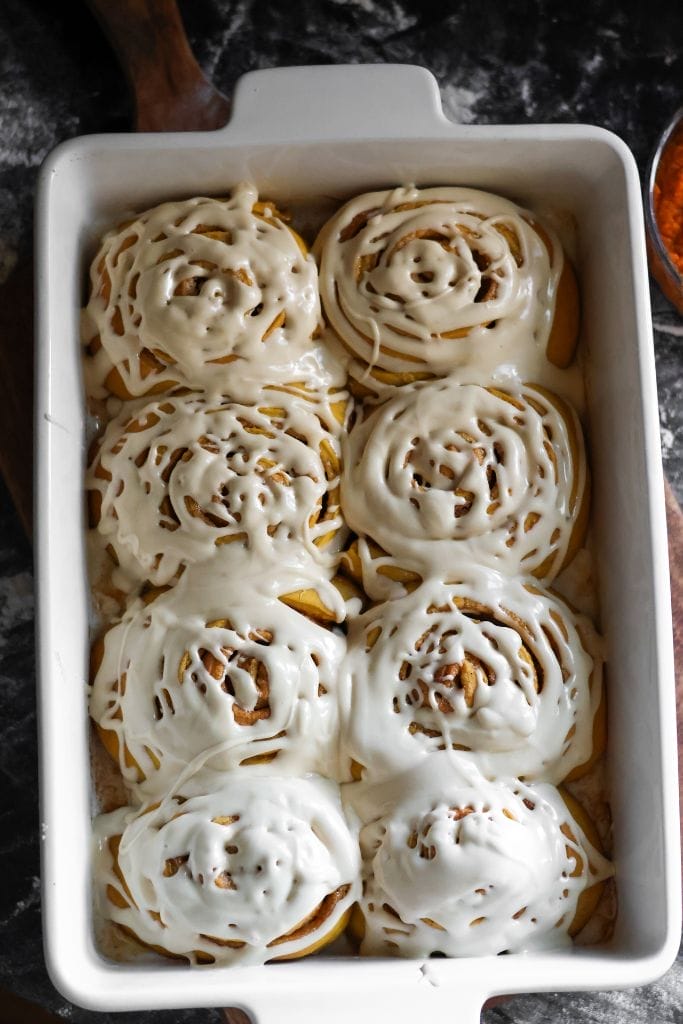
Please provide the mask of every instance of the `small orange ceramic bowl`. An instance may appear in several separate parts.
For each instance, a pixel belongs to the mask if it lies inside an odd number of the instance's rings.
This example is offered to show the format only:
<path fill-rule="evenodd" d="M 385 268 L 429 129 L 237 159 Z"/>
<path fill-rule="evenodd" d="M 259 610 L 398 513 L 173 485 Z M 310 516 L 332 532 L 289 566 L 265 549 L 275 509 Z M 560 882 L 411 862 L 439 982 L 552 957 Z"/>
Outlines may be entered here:
<path fill-rule="evenodd" d="M 675 148 L 681 148 L 683 153 L 683 106 L 675 114 L 662 134 L 652 158 L 646 183 L 645 214 L 648 248 L 648 259 L 650 271 L 664 294 L 683 316 L 683 275 L 675 263 L 662 235 L 660 226 L 662 218 L 662 186 L 663 174 Z M 683 207 L 683 194 L 679 202 Z M 683 184 L 678 188 L 683 192 Z"/>

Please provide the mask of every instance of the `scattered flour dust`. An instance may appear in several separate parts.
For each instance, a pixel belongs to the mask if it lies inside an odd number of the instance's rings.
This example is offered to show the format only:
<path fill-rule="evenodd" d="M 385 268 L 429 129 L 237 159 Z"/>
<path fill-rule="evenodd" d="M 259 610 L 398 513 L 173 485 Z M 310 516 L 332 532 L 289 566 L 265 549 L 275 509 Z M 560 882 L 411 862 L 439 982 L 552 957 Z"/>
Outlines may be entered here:
<path fill-rule="evenodd" d="M 446 116 L 455 123 L 466 124 L 474 122 L 477 117 L 477 105 L 485 94 L 485 88 L 473 88 L 449 82 L 441 84 L 441 92 L 443 109 Z"/>
<path fill-rule="evenodd" d="M 677 448 L 680 442 L 678 435 L 680 426 L 678 414 L 678 401 L 669 408 L 669 404 L 660 403 L 659 407 L 660 429 L 660 438 L 662 451 L 662 455 L 665 460 L 669 458 L 677 456 Z M 675 388 L 672 398 L 676 399 Z M 673 417 L 673 423 L 670 421 Z"/>
<path fill-rule="evenodd" d="M 11 921 L 21 916 L 27 910 L 33 907 L 39 901 L 40 893 L 40 878 L 34 875 L 31 880 L 30 889 L 27 895 L 20 899 L 15 903 L 14 907 L 7 917 L 0 921 L 0 925 L 5 926 Z"/>
<path fill-rule="evenodd" d="M 663 458 L 664 457 L 668 456 L 673 450 L 675 439 L 673 431 L 666 427 L 662 427 L 660 432 Z"/>
<path fill-rule="evenodd" d="M 671 323 L 666 320 L 653 319 L 653 325 L 654 329 L 663 333 L 666 334 L 677 337 L 683 337 L 683 325 Z"/>
<path fill-rule="evenodd" d="M 384 19 L 392 24 L 394 32 L 402 32 L 413 26 L 416 21 L 415 16 L 405 10 L 403 4 L 395 1 L 378 5 L 376 0 L 336 0 L 340 6 L 346 6 L 355 7 L 368 14 L 373 15 L 379 20 Z"/>

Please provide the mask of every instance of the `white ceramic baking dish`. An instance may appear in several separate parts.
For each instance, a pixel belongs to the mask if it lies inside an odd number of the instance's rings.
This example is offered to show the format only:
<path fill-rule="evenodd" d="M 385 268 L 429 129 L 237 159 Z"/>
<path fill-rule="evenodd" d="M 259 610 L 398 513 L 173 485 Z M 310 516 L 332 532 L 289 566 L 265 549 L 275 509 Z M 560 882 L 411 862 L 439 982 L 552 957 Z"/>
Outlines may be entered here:
<path fill-rule="evenodd" d="M 349 1021 L 476 1021 L 485 998 L 496 993 L 623 987 L 646 983 L 665 972 L 676 954 L 681 924 L 674 686 L 666 540 L 655 379 L 639 181 L 634 160 L 623 142 L 603 129 L 581 126 L 459 126 L 443 117 L 436 80 L 423 69 L 406 66 L 351 66 L 277 69 L 246 74 L 236 89 L 233 118 L 225 130 L 211 133 L 93 136 L 66 143 L 49 156 L 41 175 L 37 213 L 37 547 L 44 926 L 47 965 L 55 984 L 68 999 L 96 1010 L 232 1005 L 250 1011 L 258 1021 Z M 219 193 L 242 178 L 255 181 L 263 194 L 277 200 L 316 196 L 339 197 L 398 183 L 470 185 L 503 193 L 531 208 L 548 205 L 571 211 L 578 225 L 578 259 L 590 369 L 588 383 L 596 532 L 609 674 L 609 753 L 619 911 L 614 938 L 605 946 L 551 954 L 422 961 L 319 958 L 266 967 L 203 969 L 106 961 L 95 947 L 91 915 L 90 840 L 91 799 L 86 702 L 88 613 L 83 518 L 84 406 L 77 332 L 85 268 L 97 230 L 131 208 L 142 209 L 170 197 Z"/>

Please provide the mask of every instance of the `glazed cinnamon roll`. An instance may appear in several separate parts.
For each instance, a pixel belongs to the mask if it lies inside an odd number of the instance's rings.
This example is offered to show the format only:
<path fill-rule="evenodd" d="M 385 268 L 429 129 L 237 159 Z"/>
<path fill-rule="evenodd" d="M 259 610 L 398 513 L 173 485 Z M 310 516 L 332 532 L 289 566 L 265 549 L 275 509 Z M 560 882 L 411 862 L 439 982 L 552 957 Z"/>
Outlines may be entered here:
<path fill-rule="evenodd" d="M 443 376 L 466 363 L 480 362 L 490 368 L 527 346 L 559 367 L 568 365 L 574 354 L 578 328 L 578 297 L 573 272 L 554 233 L 539 224 L 531 214 L 499 196 L 467 188 L 447 187 L 420 189 L 409 187 L 361 195 L 347 203 L 324 227 L 314 247 L 320 261 L 320 289 L 325 316 L 352 359 L 351 374 L 371 392 L 437 376 Z"/>
<path fill-rule="evenodd" d="M 178 786 L 159 802 L 136 809 L 127 807 L 95 820 L 98 851 L 94 871 L 100 913 L 138 942 L 162 954 L 200 964 L 225 963 L 255 964 L 304 956 L 331 942 L 345 927 L 351 906 L 360 894 L 358 843 L 342 811 L 336 786 L 321 779 L 202 775 Z"/>
<path fill-rule="evenodd" d="M 596 908 L 605 880 L 613 874 L 612 866 L 602 855 L 594 828 L 582 808 L 566 794 L 545 783 L 529 787 L 515 779 L 486 780 L 470 766 L 462 765 L 451 758 L 442 764 L 439 774 L 422 773 L 393 784 L 395 799 L 388 810 L 361 830 L 361 843 L 365 877 L 361 911 L 353 921 L 362 954 L 422 957 L 437 953 L 448 956 L 486 955 L 561 947 L 582 929 Z"/>
<path fill-rule="evenodd" d="M 572 558 L 584 539 L 588 514 L 588 476 L 581 427 L 574 411 L 560 398 L 536 386 L 525 386 L 514 392 L 445 380 L 406 387 L 351 430 L 346 447 L 341 499 L 350 528 L 374 541 L 379 548 L 357 547 L 363 579 L 372 594 L 372 577 L 392 562 L 421 576 L 438 574 L 444 565 L 483 563 L 511 576 L 529 574 L 549 583 Z"/>
<path fill-rule="evenodd" d="M 488 776 L 510 775 L 556 783 L 585 771 L 605 748 L 601 644 L 589 620 L 572 612 L 562 600 L 532 584 L 505 578 L 491 570 L 472 567 L 453 583 L 430 579 L 407 596 L 373 608 L 351 623 L 343 675 L 345 716 L 343 746 L 353 763 L 355 777 L 383 778 L 429 759 L 442 750 L 460 750 Z"/>
<path fill-rule="evenodd" d="M 279 382 L 299 378 L 309 363 L 313 370 L 321 357 L 311 341 L 321 328 L 316 266 L 300 237 L 287 225 L 273 203 L 259 201 L 255 187 L 242 183 L 226 199 L 196 198 L 166 203 L 133 217 L 106 235 L 90 270 L 91 295 L 82 320 L 88 391 L 98 397 L 109 392 L 126 399 L 167 390 L 179 384 L 223 391 L 236 381 L 242 389 L 248 380 Z"/>
<path fill-rule="evenodd" d="M 298 774 L 316 770 L 337 778 L 337 676 L 345 645 L 342 637 L 298 613 L 280 599 L 283 593 L 301 593 L 307 580 L 273 566 L 258 569 L 218 554 L 211 564 L 190 568 L 175 587 L 133 602 L 121 619 L 93 646 L 90 712 L 105 746 L 117 762 L 127 784 L 146 797 L 165 792 L 174 778 L 189 765 L 205 764 L 224 771 L 246 765 L 276 762 L 277 773 Z"/>
<path fill-rule="evenodd" d="M 205 396 L 189 395 L 159 398 L 132 415 L 126 408 L 110 423 L 97 445 L 87 476 L 91 527 L 97 528 L 117 565 L 131 577 L 161 586 L 174 580 L 185 566 L 211 557 L 217 548 L 239 540 L 256 555 L 267 556 L 277 544 L 293 541 L 304 546 L 322 565 L 334 559 L 334 541 L 343 525 L 339 502 L 340 452 L 339 435 L 346 418 L 349 397 L 346 392 L 319 393 L 275 387 L 262 390 L 256 404 L 242 404 L 225 399 L 213 402 Z"/>

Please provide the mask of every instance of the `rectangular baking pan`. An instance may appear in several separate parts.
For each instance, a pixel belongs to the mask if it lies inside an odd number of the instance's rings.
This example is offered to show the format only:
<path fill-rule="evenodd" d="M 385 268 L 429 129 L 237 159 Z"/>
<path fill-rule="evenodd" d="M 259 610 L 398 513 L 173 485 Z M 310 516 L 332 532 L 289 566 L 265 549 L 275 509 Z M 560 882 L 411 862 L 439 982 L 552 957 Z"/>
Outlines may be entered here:
<path fill-rule="evenodd" d="M 65 143 L 50 156 L 42 169 L 37 202 L 37 483 L 36 494 L 43 902 L 46 959 L 53 982 L 67 998 L 96 1010 L 232 1005 L 247 1009 L 260 1022 L 378 1020 L 476 1021 L 488 995 L 525 991 L 599 989 L 645 984 L 664 973 L 676 956 L 681 925 L 674 683 L 666 537 L 656 389 L 639 181 L 633 157 L 618 137 L 598 128 L 577 125 L 457 126 L 443 116 L 436 79 L 417 66 L 356 66 L 275 69 L 250 73 L 239 82 L 228 128 L 212 133 L 92 136 Z M 318 958 L 280 965 L 194 970 L 172 964 L 113 963 L 99 955 L 93 936 L 90 869 L 92 799 L 89 772 L 87 708 L 88 596 L 84 552 L 83 483 L 85 416 L 78 336 L 84 274 L 99 231 L 131 209 L 144 209 L 165 199 L 223 193 L 240 179 L 254 180 L 263 196 L 283 201 L 337 198 L 403 183 L 468 185 L 501 193 L 531 208 L 552 207 L 570 212 L 576 219 L 594 488 L 593 517 L 599 561 L 600 597 L 609 671 L 609 757 L 619 909 L 614 936 L 607 945 L 548 954 L 423 961 Z"/>

